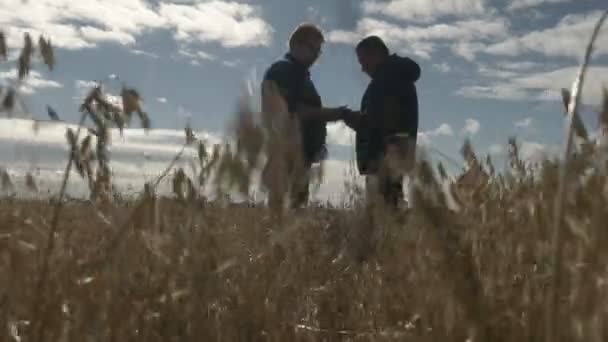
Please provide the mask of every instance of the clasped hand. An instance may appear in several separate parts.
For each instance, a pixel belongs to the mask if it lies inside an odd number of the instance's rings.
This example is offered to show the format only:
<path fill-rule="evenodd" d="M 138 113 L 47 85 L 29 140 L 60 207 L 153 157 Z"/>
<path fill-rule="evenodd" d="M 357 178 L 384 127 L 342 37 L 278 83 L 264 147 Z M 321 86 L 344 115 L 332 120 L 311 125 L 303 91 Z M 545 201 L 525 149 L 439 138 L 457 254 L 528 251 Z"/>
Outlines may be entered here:
<path fill-rule="evenodd" d="M 342 121 L 348 126 L 352 129 L 355 130 L 357 129 L 359 121 L 361 114 L 359 111 L 354 111 L 350 109 L 346 106 L 342 106 L 337 109 L 340 113 L 339 117 L 341 121 Z"/>

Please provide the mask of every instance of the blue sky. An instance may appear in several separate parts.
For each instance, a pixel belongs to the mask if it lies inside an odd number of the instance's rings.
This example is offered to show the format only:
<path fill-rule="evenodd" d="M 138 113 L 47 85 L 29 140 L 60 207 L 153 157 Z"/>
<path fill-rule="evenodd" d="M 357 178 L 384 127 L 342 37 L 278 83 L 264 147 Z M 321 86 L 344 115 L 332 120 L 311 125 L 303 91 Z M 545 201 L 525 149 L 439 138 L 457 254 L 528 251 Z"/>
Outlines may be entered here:
<path fill-rule="evenodd" d="M 327 41 L 320 61 L 312 70 L 312 76 L 326 105 L 347 105 L 356 109 L 368 80 L 361 72 L 353 52 L 353 45 L 364 35 L 377 34 L 384 38 L 392 51 L 409 56 L 419 62 L 423 71 L 418 86 L 420 106 L 420 141 L 459 160 L 458 151 L 465 136 L 471 137 L 478 152 L 501 155 L 509 135 L 517 135 L 527 156 L 554 149 L 562 140 L 562 110 L 558 89 L 570 86 L 589 35 L 602 10 L 606 9 L 605 0 L 395 0 L 385 1 L 359 0 L 245 0 L 239 1 L 145 0 L 40 0 L 34 1 L 0 0 L 0 27 L 8 36 L 9 47 L 20 47 L 23 31 L 50 37 L 56 49 L 57 67 L 52 73 L 39 66 L 22 89 L 31 117 L 46 118 L 45 105 L 50 103 L 66 121 L 76 122 L 78 101 L 92 80 L 101 80 L 109 91 L 118 92 L 123 82 L 140 90 L 155 128 L 182 129 L 188 116 L 197 130 L 220 134 L 229 123 L 245 83 L 257 85 L 266 67 L 284 54 L 288 36 L 296 25 L 304 20 L 318 23 L 326 34 Z M 599 40 L 588 79 L 583 116 L 591 131 L 596 128 L 595 108 L 599 105 L 602 82 L 608 82 L 608 31 L 605 27 Z M 331 128 L 332 158 L 343 161 L 350 157 L 349 130 L 336 124 Z M 0 82 L 12 82 L 15 52 L 11 60 L 0 65 Z"/>

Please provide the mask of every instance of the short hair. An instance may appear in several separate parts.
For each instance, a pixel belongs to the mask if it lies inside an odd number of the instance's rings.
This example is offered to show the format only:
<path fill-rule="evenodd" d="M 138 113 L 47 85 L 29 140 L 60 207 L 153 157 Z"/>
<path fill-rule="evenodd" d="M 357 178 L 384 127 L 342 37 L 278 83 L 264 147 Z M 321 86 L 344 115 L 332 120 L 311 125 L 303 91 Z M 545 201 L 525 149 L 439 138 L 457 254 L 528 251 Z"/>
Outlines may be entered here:
<path fill-rule="evenodd" d="M 377 36 L 373 35 L 374 36 L 369 36 L 363 39 L 357 44 L 356 49 L 357 52 L 363 51 L 370 52 L 379 52 L 384 55 L 389 56 L 389 49 L 381 38 Z"/>
<path fill-rule="evenodd" d="M 311 38 L 317 38 L 321 40 L 321 43 L 325 41 L 323 33 L 321 29 L 317 25 L 310 23 L 302 23 L 294 30 L 289 39 L 289 47 L 293 47 L 296 44 L 304 41 Z"/>

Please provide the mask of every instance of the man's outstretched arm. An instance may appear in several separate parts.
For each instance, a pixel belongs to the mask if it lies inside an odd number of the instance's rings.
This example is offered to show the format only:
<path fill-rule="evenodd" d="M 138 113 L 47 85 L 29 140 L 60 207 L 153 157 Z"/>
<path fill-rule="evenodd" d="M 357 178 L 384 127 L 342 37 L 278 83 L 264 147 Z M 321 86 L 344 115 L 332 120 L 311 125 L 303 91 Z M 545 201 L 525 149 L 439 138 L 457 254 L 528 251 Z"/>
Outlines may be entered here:
<path fill-rule="evenodd" d="M 282 87 L 280 83 L 273 80 L 265 80 L 262 85 L 262 111 L 270 113 L 273 112 L 288 112 L 289 108 L 288 104 L 290 99 L 288 97 L 290 93 L 287 87 Z M 348 109 L 345 107 L 330 108 L 322 107 L 320 108 L 301 104 L 296 106 L 293 111 L 304 121 L 313 121 L 330 122 L 342 120 L 347 114 Z"/>
<path fill-rule="evenodd" d="M 301 105 L 296 108 L 296 113 L 302 120 L 306 121 L 310 121 L 331 122 L 343 120 L 347 114 L 349 110 L 345 107 L 331 108 L 321 108 L 308 106 L 304 105 Z"/>

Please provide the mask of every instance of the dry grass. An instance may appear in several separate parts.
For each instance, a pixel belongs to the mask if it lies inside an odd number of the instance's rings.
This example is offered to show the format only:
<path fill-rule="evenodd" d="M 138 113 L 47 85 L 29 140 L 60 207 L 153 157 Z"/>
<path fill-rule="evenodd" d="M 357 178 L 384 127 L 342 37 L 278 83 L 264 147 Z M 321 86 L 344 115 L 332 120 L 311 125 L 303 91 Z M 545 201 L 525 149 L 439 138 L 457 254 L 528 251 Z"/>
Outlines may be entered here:
<path fill-rule="evenodd" d="M 234 143 L 209 148 L 186 127 L 184 148 L 156 181 L 148 183 L 138 198 L 128 202 L 106 194 L 104 202 L 96 201 L 99 195 L 110 191 L 107 128 L 126 126 L 135 111 L 145 127 L 150 127 L 137 90 L 124 88 L 122 109 L 105 100 L 100 87 L 95 87 L 83 103 L 79 130 L 66 132 L 71 155 L 64 176 L 69 177 L 72 164 L 91 190 L 91 201 L 64 201 L 63 190 L 57 199 L 33 201 L 6 198 L 0 201 L 0 341 L 9 341 L 537 341 L 550 337 L 567 341 L 603 341 L 608 339 L 608 178 L 601 145 L 587 139 L 586 130 L 569 105 L 573 132 L 586 139 L 565 156 L 566 174 L 559 160 L 545 160 L 539 165 L 530 165 L 520 159 L 516 139 L 510 139 L 510 169 L 500 173 L 487 157 L 484 163 L 467 140 L 461 151 L 467 167 L 460 176 L 450 177 L 441 164 L 435 168 L 422 158 L 415 170 L 414 207 L 396 212 L 357 200 L 361 190 L 349 185 L 356 206 L 338 208 L 325 205 L 289 211 L 282 201 L 270 208 L 206 201 L 200 194 L 204 184 L 212 184 L 219 193 L 238 192 L 248 197 L 255 171 L 265 166 L 261 185 L 287 198 L 290 178 L 298 174 L 297 145 L 281 144 L 294 130 L 292 120 L 277 120 L 285 107 L 271 91 L 264 108 L 267 115 L 261 117 L 243 105 L 234 123 Z M 187 147 L 198 150 L 198 159 L 192 174 L 173 166 Z M 173 172 L 173 198 L 157 196 L 155 188 Z M 38 40 L 46 64 L 51 68 L 54 62 L 50 41 Z M 559 257 L 555 265 L 554 218 L 561 227 Z M 27 78 L 32 51 L 25 51 L 18 62 Z M 91 118 L 95 128 L 81 140 L 80 134 L 85 118 Z M 15 190 L 9 174 L 1 169 L 3 191 Z M 600 116 L 601 129 L 606 126 L 608 94 Z M 27 177 L 29 190 L 38 191 L 34 177 Z M 550 316 L 546 306 L 555 297 L 556 302 Z M 570 103 L 569 93 L 564 92 L 564 103 Z M 561 280 L 556 287 L 556 266 Z M 269 162 L 268 155 L 283 156 Z M 544 326 L 549 316 L 551 332 Z M 567 184 L 559 175 L 568 174 Z M 26 50 L 33 48 L 26 38 Z"/>
<path fill-rule="evenodd" d="M 543 337 L 542 323 L 550 276 L 552 199 L 556 193 L 556 165 L 548 162 L 538 175 L 490 177 L 487 183 L 474 182 L 453 191 L 460 207 L 458 213 L 447 209 L 440 186 L 424 165 L 419 169 L 426 184 L 415 209 L 398 217 L 360 209 L 304 209 L 282 218 L 267 209 L 242 206 L 227 207 L 201 201 L 187 202 L 156 198 L 137 208 L 133 220 L 133 203 L 117 205 L 103 215 L 90 203 L 66 202 L 49 264 L 45 295 L 36 304 L 46 321 L 42 340 L 143 340 L 147 341 L 222 340 L 392 340 L 463 341 L 474 332 L 488 341 L 534 341 Z M 604 341 L 608 333 L 606 327 L 608 240 L 604 225 L 608 217 L 608 189 L 605 177 L 592 176 L 573 187 L 566 205 L 563 249 L 564 285 L 559 289 L 561 323 L 558 334 L 568 341 Z M 12 328 L 24 336 L 28 334 L 29 304 L 35 293 L 39 261 L 42 255 L 53 207 L 47 202 L 6 201 L 0 205 L 1 295 L 0 317 L 11 328 L 0 331 L 1 339 L 9 341 Z"/>

